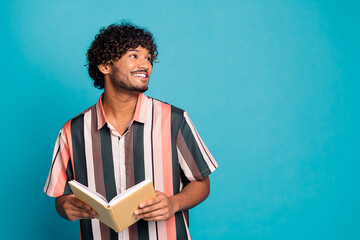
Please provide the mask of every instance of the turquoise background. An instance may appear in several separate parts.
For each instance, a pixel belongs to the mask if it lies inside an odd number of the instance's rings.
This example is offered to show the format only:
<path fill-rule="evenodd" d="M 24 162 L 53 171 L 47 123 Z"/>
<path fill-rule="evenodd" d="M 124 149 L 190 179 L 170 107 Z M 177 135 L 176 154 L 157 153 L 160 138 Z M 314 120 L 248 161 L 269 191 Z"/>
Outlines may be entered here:
<path fill-rule="evenodd" d="M 1 144 L 2 171 L 0 175 L 2 185 L 0 239 L 78 239 L 78 224 L 64 220 L 57 215 L 53 200 L 42 192 L 50 166 L 54 143 L 59 130 L 65 122 L 96 102 L 101 92 L 93 87 L 85 66 L 85 53 L 100 27 L 125 19 L 149 28 L 153 32 L 159 47 L 159 63 L 155 64 L 148 95 L 171 103 L 188 111 L 200 134 L 221 167 L 211 175 L 211 195 L 204 203 L 191 210 L 190 231 L 194 239 L 360 239 L 360 203 L 359 96 L 360 86 L 359 79 L 360 5 L 358 1 L 301 1 L 297 0 L 251 1 L 93 1 L 39 1 L 13 0 L 0 2 L 1 50 Z"/>

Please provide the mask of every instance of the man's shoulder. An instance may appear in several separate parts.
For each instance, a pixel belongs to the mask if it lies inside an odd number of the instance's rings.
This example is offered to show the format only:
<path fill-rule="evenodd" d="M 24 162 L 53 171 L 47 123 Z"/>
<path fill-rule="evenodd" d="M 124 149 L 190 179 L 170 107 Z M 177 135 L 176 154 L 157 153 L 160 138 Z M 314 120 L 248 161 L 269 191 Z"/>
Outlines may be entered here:
<path fill-rule="evenodd" d="M 153 106 L 158 105 L 171 110 L 170 112 L 162 111 L 162 114 L 171 113 L 171 115 L 176 116 L 182 118 L 184 114 L 184 112 L 187 112 L 183 109 L 168 103 L 162 100 L 157 99 L 152 97 L 150 97 L 146 96 L 153 101 Z"/>

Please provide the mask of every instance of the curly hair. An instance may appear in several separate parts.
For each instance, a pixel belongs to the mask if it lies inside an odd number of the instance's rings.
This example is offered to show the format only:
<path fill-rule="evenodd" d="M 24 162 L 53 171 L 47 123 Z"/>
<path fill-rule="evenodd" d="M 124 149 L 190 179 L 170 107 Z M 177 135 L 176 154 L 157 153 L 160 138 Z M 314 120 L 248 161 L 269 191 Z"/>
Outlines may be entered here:
<path fill-rule="evenodd" d="M 89 75 L 94 81 L 94 86 L 99 89 L 104 89 L 104 74 L 98 69 L 98 65 L 106 63 L 111 63 L 116 61 L 122 57 L 129 49 L 134 49 L 140 46 L 147 49 L 151 57 L 151 64 L 153 65 L 157 58 L 158 54 L 156 45 L 152 34 L 148 31 L 133 24 L 127 22 L 123 22 L 120 24 L 115 24 L 109 25 L 106 29 L 105 27 L 101 28 L 99 34 L 96 35 L 94 40 L 88 50 L 86 55 L 88 63 L 88 71 Z"/>

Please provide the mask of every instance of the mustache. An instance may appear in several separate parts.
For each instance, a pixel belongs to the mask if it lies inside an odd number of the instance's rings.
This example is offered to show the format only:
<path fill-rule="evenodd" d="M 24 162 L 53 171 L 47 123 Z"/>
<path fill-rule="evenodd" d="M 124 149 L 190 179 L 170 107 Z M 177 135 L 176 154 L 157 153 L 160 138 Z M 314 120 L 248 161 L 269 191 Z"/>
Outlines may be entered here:
<path fill-rule="evenodd" d="M 146 70 L 137 70 L 135 71 L 130 72 L 133 73 L 144 73 L 148 74 L 148 71 Z"/>

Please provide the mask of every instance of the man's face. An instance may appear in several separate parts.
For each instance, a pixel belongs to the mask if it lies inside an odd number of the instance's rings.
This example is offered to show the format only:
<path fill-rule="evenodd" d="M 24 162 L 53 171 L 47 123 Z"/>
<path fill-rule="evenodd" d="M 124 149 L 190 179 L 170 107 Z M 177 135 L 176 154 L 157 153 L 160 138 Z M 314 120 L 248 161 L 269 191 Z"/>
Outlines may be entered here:
<path fill-rule="evenodd" d="M 111 71 L 109 74 L 110 81 L 114 88 L 119 88 L 125 90 L 136 91 L 141 92 L 145 92 L 148 88 L 149 79 L 152 71 L 151 58 L 149 51 L 145 48 L 138 46 L 137 48 L 131 49 L 125 53 L 122 57 L 111 65 Z"/>

